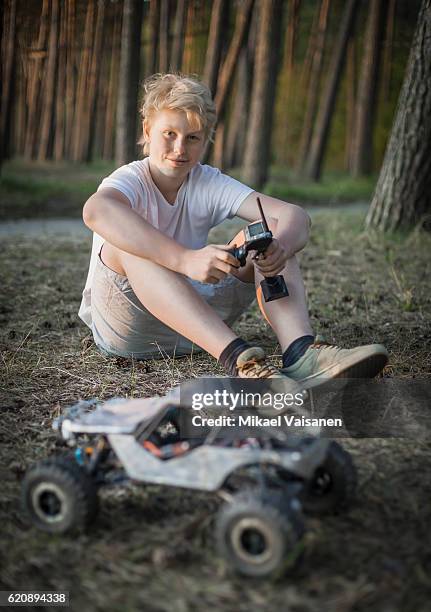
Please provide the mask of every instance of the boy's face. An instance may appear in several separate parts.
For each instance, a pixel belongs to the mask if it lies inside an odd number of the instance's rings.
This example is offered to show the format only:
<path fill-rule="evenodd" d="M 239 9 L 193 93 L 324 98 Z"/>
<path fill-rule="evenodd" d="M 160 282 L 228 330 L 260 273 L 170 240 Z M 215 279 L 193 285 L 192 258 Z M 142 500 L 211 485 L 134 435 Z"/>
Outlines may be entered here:
<path fill-rule="evenodd" d="M 192 167 L 198 163 L 204 149 L 205 141 L 204 131 L 199 129 L 198 121 L 190 122 L 185 112 L 167 109 L 163 109 L 154 114 L 149 123 L 144 123 L 144 136 L 149 145 L 149 155 L 150 163 L 166 176 L 179 179 L 186 176 Z"/>

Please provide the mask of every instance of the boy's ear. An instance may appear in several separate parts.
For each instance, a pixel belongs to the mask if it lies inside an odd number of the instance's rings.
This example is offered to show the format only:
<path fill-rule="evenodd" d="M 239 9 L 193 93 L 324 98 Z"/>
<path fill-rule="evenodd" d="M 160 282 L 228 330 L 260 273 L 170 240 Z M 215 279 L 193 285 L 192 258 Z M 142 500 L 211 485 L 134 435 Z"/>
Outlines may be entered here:
<path fill-rule="evenodd" d="M 143 136 L 146 142 L 150 142 L 149 126 L 147 121 L 145 119 L 143 122 Z"/>

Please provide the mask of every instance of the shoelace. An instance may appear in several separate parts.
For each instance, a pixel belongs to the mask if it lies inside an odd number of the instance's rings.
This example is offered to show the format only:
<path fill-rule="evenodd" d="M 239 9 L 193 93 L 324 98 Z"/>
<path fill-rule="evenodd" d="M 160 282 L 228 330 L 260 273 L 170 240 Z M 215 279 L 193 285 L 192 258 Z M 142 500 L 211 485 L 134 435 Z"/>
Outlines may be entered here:
<path fill-rule="evenodd" d="M 318 349 L 324 347 L 329 347 L 338 350 L 341 348 L 337 346 L 329 343 L 325 341 L 318 341 L 311 344 L 309 348 L 314 348 Z"/>
<path fill-rule="evenodd" d="M 313 348 L 318 348 L 322 347 L 327 346 L 338 348 L 337 346 L 330 343 L 326 341 L 325 337 L 319 334 L 316 334 L 314 342 L 309 346 Z"/>
<path fill-rule="evenodd" d="M 241 372 L 248 376 L 253 373 L 258 375 L 258 377 L 265 378 L 270 376 L 274 374 L 278 374 L 278 370 L 273 366 L 265 361 L 249 360 L 241 368 Z"/>

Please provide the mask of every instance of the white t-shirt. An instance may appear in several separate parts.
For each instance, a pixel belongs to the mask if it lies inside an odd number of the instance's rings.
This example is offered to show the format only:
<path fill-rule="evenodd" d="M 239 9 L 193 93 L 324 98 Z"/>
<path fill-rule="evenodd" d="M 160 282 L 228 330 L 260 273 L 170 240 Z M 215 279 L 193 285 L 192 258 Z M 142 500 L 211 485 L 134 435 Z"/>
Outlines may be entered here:
<path fill-rule="evenodd" d="M 149 159 L 145 158 L 119 168 L 101 182 L 98 191 L 103 188 L 114 188 L 122 192 L 129 200 L 133 209 L 156 228 L 182 245 L 192 249 L 203 248 L 206 244 L 209 230 L 226 219 L 234 217 L 240 206 L 253 189 L 222 173 L 217 169 L 208 165 L 198 164 L 192 168 L 179 190 L 174 204 L 168 203 L 153 181 L 149 169 Z M 93 232 L 93 244 L 88 275 L 79 312 L 80 317 L 90 328 L 92 323 L 91 310 L 91 290 L 93 277 L 98 255 L 105 239 Z"/>

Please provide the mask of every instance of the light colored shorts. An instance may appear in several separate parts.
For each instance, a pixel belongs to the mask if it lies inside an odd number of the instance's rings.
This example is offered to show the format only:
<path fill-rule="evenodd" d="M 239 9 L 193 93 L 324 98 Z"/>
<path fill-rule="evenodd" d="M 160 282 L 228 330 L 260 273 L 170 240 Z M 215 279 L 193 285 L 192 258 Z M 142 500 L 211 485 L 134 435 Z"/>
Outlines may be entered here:
<path fill-rule="evenodd" d="M 121 275 L 107 267 L 102 261 L 99 254 L 94 275 L 91 296 L 92 322 L 92 330 L 95 343 L 104 354 L 140 359 L 159 358 L 166 356 L 179 356 L 202 351 L 202 349 L 164 324 L 150 313 L 137 298 L 126 276 Z M 187 279 L 196 290 L 218 314 L 227 325 L 231 325 L 248 307 L 255 298 L 255 288 L 253 284 L 243 282 L 232 276 L 228 276 L 217 284 L 209 284 Z"/>

